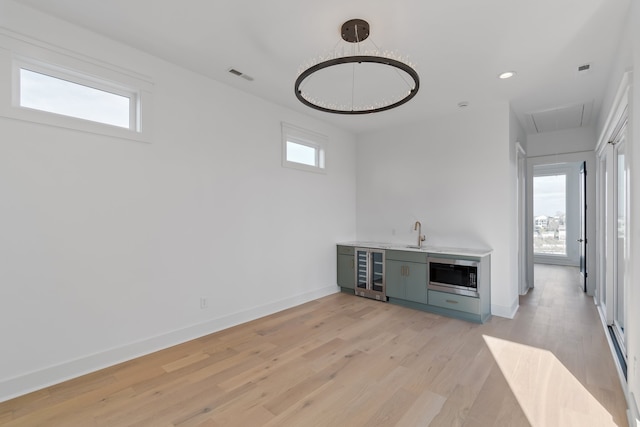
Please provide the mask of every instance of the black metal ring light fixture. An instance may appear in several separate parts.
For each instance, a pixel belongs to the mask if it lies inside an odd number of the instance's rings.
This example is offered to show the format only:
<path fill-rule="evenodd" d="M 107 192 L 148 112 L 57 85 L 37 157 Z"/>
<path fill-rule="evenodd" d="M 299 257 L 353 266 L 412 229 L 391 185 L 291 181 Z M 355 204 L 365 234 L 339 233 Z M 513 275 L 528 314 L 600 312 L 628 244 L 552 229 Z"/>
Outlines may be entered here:
<path fill-rule="evenodd" d="M 369 114 L 389 110 L 397 107 L 409 101 L 417 94 L 419 87 L 419 77 L 417 73 L 410 65 L 395 59 L 383 56 L 371 55 L 352 55 L 332 58 L 316 64 L 303 71 L 296 80 L 294 89 L 296 97 L 304 104 L 312 108 L 329 113 L 352 115 Z M 343 64 L 348 64 L 350 63 L 357 64 L 366 63 L 379 64 L 392 67 L 398 70 L 403 71 L 410 76 L 413 81 L 413 88 L 410 88 L 406 95 L 397 101 L 384 105 L 360 109 L 342 109 L 321 105 L 305 98 L 304 94 L 300 88 L 304 81 L 313 74 L 321 70 Z M 344 23 L 342 27 L 342 39 L 350 43 L 359 43 L 365 40 L 369 35 L 369 25 L 366 21 L 358 19 L 353 19 Z"/>

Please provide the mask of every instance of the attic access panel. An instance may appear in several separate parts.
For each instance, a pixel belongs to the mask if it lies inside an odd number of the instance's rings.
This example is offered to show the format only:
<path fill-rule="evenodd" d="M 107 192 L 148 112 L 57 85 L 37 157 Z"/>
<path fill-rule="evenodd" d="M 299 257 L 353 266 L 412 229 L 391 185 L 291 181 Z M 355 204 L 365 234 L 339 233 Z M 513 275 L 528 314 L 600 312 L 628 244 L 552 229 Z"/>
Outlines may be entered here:
<path fill-rule="evenodd" d="M 528 133 L 539 133 L 555 131 L 566 129 L 585 127 L 589 125 L 591 121 L 591 116 L 593 105 L 593 101 L 589 102 L 545 110 L 531 113 L 527 115 L 527 129 Z"/>

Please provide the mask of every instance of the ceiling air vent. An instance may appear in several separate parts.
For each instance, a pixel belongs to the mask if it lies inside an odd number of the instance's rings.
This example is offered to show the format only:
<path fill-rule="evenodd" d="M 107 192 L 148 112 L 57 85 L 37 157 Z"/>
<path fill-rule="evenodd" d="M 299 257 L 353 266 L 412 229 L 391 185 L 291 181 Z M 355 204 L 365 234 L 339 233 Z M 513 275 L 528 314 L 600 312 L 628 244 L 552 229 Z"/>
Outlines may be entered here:
<path fill-rule="evenodd" d="M 230 73 L 234 75 L 242 78 L 248 81 L 253 81 L 254 79 L 254 78 L 239 71 L 235 69 L 231 68 L 227 71 Z"/>
<path fill-rule="evenodd" d="M 579 66 L 577 68 L 578 75 L 582 76 L 590 73 L 591 71 L 591 64 L 587 63 Z"/>

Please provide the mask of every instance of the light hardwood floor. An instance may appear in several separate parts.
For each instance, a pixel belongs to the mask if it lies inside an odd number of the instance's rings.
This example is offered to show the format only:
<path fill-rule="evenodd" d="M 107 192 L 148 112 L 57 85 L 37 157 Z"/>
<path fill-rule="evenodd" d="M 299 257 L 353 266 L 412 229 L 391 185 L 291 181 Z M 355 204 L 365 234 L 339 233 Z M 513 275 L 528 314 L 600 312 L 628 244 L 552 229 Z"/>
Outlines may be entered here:
<path fill-rule="evenodd" d="M 536 265 L 536 288 L 520 299 L 520 308 L 515 320 L 493 317 L 483 326 L 344 294 L 337 294 L 82 377 L 0 404 L 0 425 L 12 426 L 409 426 L 598 426 L 611 425 L 626 426 L 624 397 L 593 301 L 578 290 L 576 269 Z"/>

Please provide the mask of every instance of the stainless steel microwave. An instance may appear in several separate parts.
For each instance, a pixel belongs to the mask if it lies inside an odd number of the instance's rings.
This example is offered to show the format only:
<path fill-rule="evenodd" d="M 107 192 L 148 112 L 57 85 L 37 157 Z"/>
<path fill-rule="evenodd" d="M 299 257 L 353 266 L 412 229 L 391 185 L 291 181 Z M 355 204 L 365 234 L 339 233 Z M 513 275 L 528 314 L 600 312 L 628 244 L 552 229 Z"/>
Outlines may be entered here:
<path fill-rule="evenodd" d="M 429 257 L 427 260 L 429 264 L 429 277 L 428 288 L 433 290 L 475 297 L 479 297 L 478 288 L 478 262 L 470 260 L 449 259 L 443 258 L 433 258 Z"/>

